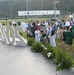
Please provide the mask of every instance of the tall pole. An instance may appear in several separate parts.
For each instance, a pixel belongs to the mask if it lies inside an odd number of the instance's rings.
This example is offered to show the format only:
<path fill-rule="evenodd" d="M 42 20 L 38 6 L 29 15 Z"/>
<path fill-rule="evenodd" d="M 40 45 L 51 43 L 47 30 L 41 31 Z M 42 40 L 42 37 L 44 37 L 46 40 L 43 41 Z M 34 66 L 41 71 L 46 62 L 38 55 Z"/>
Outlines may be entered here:
<path fill-rule="evenodd" d="M 9 4 L 10 10 L 10 19 L 12 16 L 12 12 L 11 7 L 11 3 Z"/>
<path fill-rule="evenodd" d="M 27 0 L 27 12 L 28 22 L 29 20 L 29 1 Z"/>
<path fill-rule="evenodd" d="M 59 3 L 59 0 L 54 0 L 54 17 L 56 20 L 56 4 Z"/>
<path fill-rule="evenodd" d="M 39 10 L 39 4 L 37 4 L 37 10 Z"/>
<path fill-rule="evenodd" d="M 57 0 L 54 0 L 54 19 L 56 19 L 56 4 L 55 1 Z"/>
<path fill-rule="evenodd" d="M 41 0 L 41 11 L 43 8 L 43 1 Z"/>
<path fill-rule="evenodd" d="M 67 16 L 69 13 L 68 8 L 69 10 L 69 5 L 67 3 Z"/>
<path fill-rule="evenodd" d="M 31 8 L 31 4 L 32 0 L 30 0 L 30 10 L 33 10 Z"/>

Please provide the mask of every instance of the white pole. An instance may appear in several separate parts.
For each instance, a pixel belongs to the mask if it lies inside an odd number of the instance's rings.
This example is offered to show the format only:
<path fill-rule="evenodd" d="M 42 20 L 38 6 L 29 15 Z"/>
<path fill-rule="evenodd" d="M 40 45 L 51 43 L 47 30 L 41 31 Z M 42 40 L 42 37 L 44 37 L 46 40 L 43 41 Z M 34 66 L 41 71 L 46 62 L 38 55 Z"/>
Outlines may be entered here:
<path fill-rule="evenodd" d="M 29 10 L 33 10 L 31 8 L 31 4 L 32 0 L 30 0 L 30 6 Z"/>
<path fill-rule="evenodd" d="M 12 16 L 12 12 L 11 7 L 11 3 L 9 4 L 10 10 L 10 19 Z"/>
<path fill-rule="evenodd" d="M 27 0 L 27 11 L 28 21 L 29 19 L 29 1 Z"/>
<path fill-rule="evenodd" d="M 56 19 L 56 4 L 55 1 L 57 0 L 54 0 L 54 19 Z"/>
<path fill-rule="evenodd" d="M 41 0 L 41 11 L 43 8 L 43 0 Z"/>
<path fill-rule="evenodd" d="M 54 19 L 56 19 L 56 4 L 59 3 L 59 0 L 54 0 L 54 4 L 53 2 L 54 6 Z"/>

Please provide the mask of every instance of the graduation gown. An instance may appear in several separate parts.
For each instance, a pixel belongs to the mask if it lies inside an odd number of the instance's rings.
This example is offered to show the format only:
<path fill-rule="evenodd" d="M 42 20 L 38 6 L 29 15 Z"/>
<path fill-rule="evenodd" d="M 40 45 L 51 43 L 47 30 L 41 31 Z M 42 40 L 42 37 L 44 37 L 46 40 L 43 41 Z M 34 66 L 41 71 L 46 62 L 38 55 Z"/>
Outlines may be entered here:
<path fill-rule="evenodd" d="M 42 34 L 41 39 L 40 37 L 40 41 L 44 43 L 46 39 L 46 34 Z"/>
<path fill-rule="evenodd" d="M 35 33 L 34 26 L 31 26 L 30 28 L 30 32 L 31 32 L 33 37 L 35 38 Z"/>
<path fill-rule="evenodd" d="M 72 25 L 72 29 L 74 32 L 74 25 Z"/>
<path fill-rule="evenodd" d="M 35 30 L 35 40 L 36 42 L 40 42 L 40 31 L 39 30 Z"/>
<path fill-rule="evenodd" d="M 56 40 L 55 42 L 56 35 L 55 34 L 52 36 L 50 36 L 50 46 L 55 47 L 56 47 Z"/>
<path fill-rule="evenodd" d="M 72 45 L 73 39 L 73 33 L 71 32 L 64 32 L 64 33 L 66 36 L 66 44 L 71 45 Z"/>

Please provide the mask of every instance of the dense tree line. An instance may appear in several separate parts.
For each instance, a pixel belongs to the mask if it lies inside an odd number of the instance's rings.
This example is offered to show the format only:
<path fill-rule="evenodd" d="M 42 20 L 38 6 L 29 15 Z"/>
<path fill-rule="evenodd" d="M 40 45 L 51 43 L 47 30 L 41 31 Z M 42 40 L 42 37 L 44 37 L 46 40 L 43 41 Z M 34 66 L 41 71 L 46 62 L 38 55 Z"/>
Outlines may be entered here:
<path fill-rule="evenodd" d="M 17 15 L 18 11 L 23 11 L 27 10 L 27 0 L 0 0 L 0 17 L 10 17 L 10 15 L 13 17 L 17 17 L 18 15 L 18 13 Z M 30 10 L 42 10 L 40 9 L 45 10 L 53 10 L 53 2 L 54 0 L 28 0 L 29 2 L 28 1 L 29 9 Z M 74 9 L 74 3 L 73 5 L 74 1 L 74 0 L 59 0 L 59 4 L 58 2 L 56 6 L 57 8 L 56 9 L 60 10 L 62 15 L 65 14 L 72 14 L 74 11 L 73 7 Z M 41 6 L 41 1 L 42 1 L 42 5 Z"/>

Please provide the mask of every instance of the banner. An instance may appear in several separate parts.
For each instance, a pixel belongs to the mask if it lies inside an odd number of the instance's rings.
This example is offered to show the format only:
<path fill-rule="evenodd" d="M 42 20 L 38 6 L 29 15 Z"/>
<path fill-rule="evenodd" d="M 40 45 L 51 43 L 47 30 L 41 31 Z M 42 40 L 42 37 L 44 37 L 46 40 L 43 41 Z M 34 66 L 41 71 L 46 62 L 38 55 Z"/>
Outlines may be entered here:
<path fill-rule="evenodd" d="M 54 10 L 41 10 L 43 11 L 39 10 L 37 11 L 18 11 L 18 16 L 24 16 L 31 15 L 29 16 L 36 15 L 54 15 Z M 56 10 L 55 14 L 58 15 L 60 14 L 60 11 L 58 10 Z"/>

